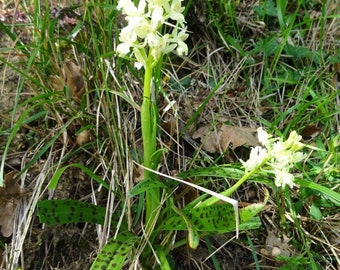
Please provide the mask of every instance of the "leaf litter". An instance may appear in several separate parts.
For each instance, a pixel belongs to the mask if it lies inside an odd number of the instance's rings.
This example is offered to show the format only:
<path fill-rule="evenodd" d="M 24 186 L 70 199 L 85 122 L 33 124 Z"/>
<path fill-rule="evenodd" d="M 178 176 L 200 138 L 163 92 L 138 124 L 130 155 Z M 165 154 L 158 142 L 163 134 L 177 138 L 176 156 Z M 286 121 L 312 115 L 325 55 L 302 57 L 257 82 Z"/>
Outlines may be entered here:
<path fill-rule="evenodd" d="M 80 103 L 82 97 L 85 91 L 86 87 L 86 83 L 83 76 L 81 68 L 72 61 L 68 60 L 63 63 L 63 67 L 61 72 L 62 74 L 61 76 L 55 75 L 51 75 L 49 78 L 51 82 L 53 88 L 58 91 L 62 91 L 65 87 L 69 87 L 70 94 L 74 101 Z"/>
<path fill-rule="evenodd" d="M 5 237 L 10 237 L 13 232 L 13 221 L 14 221 L 13 217 L 15 213 L 16 207 L 18 203 L 22 196 L 22 191 L 19 185 L 15 179 L 16 171 L 11 171 L 5 175 L 5 186 L 0 188 L 0 220 L 1 234 Z"/>
<path fill-rule="evenodd" d="M 213 153 L 217 153 L 221 151 L 225 151 L 229 148 L 234 150 L 238 147 L 243 146 L 258 146 L 259 142 L 256 136 L 256 128 L 240 127 L 231 126 L 223 124 L 222 126 L 215 131 L 215 130 L 212 131 L 210 125 L 204 126 L 198 129 L 192 136 L 193 139 L 200 139 L 202 142 L 202 148 L 206 151 Z"/>

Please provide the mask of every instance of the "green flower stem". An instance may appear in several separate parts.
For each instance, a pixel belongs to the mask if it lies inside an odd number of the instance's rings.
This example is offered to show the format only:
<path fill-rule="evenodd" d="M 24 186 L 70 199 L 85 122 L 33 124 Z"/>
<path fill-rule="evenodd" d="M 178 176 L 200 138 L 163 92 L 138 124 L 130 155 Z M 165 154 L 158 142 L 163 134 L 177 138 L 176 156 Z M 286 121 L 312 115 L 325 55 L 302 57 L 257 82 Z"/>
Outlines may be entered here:
<path fill-rule="evenodd" d="M 265 164 L 268 162 L 269 158 L 267 159 L 266 159 L 259 165 L 251 171 L 248 172 L 244 174 L 242 178 L 241 178 L 232 186 L 228 189 L 220 193 L 222 195 L 228 197 L 232 194 L 248 179 L 255 173 Z M 216 197 L 212 197 L 204 201 L 200 204 L 200 207 L 212 205 L 218 202 L 220 199 Z"/>
<path fill-rule="evenodd" d="M 156 131 L 157 127 L 157 118 L 156 111 L 154 108 L 155 104 L 151 101 L 151 92 L 153 72 L 153 59 L 150 53 L 145 67 L 144 82 L 144 86 L 143 101 L 141 111 L 141 122 L 142 134 L 144 153 L 144 166 L 151 169 L 155 170 L 157 166 L 153 160 L 157 145 Z M 160 197 L 160 193 L 158 189 L 154 189 L 146 191 L 146 223 L 152 224 L 152 222 L 156 215 L 155 209 L 159 206 Z M 144 179 L 150 180 L 151 179 L 156 179 L 157 177 L 154 173 L 144 169 Z"/>

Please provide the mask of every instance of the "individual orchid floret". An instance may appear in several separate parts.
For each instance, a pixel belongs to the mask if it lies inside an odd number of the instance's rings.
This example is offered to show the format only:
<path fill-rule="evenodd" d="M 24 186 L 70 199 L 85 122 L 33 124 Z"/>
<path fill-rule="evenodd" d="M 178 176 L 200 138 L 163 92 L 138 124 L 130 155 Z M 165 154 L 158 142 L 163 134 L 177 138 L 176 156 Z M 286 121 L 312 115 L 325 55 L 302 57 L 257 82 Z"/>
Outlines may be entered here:
<path fill-rule="evenodd" d="M 261 144 L 267 148 L 269 148 L 270 144 L 270 140 L 272 137 L 272 135 L 269 135 L 265 130 L 264 131 L 262 127 L 261 127 L 257 129 L 258 139 Z"/>
<path fill-rule="evenodd" d="M 188 54 L 188 46 L 183 42 L 188 38 L 188 34 L 187 34 L 185 29 L 183 30 L 181 30 L 175 38 L 174 42 L 178 44 L 178 45 L 176 49 L 178 55 L 184 55 Z"/>
<path fill-rule="evenodd" d="M 274 170 L 275 176 L 275 185 L 278 187 L 284 187 L 287 185 L 292 188 L 294 185 L 294 178 L 293 174 L 289 173 L 288 169 L 276 169 Z"/>
<path fill-rule="evenodd" d="M 304 146 L 304 144 L 299 141 L 302 139 L 302 136 L 297 134 L 297 132 L 296 131 L 292 131 L 290 134 L 288 139 L 283 143 L 286 148 L 290 148 L 293 151 L 297 151 L 303 148 Z"/>
<path fill-rule="evenodd" d="M 146 4 L 145 0 L 140 0 L 138 6 L 139 7 L 136 7 L 132 0 L 122 0 L 118 1 L 117 9 L 120 10 L 122 10 L 124 14 L 125 14 L 130 18 L 138 17 L 142 17 L 144 15 Z"/>
<path fill-rule="evenodd" d="M 185 21 L 184 17 L 183 12 L 185 9 L 185 8 L 181 6 L 181 1 L 183 0 L 176 0 L 172 1 L 171 7 L 168 13 L 168 15 L 171 19 L 177 21 L 181 26 L 184 21 Z"/>
<path fill-rule="evenodd" d="M 251 149 L 250 155 L 249 159 L 245 162 L 241 160 L 241 162 L 246 171 L 251 171 L 263 163 L 263 162 L 268 156 L 267 150 L 259 146 L 256 146 Z"/>

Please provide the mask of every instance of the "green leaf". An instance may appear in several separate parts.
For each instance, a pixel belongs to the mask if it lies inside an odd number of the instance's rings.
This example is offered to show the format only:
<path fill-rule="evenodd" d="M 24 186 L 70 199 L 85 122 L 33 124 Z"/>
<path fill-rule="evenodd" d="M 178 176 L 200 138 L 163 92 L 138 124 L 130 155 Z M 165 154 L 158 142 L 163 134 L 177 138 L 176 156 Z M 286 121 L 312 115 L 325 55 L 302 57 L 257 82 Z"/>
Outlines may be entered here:
<path fill-rule="evenodd" d="M 325 197 L 326 197 L 333 202 L 336 206 L 340 206 L 340 194 L 326 187 L 313 182 L 301 179 L 296 179 L 295 182 L 300 185 L 300 186 L 309 188 L 317 191 L 323 193 Z"/>
<path fill-rule="evenodd" d="M 239 211 L 240 215 L 240 221 L 242 222 L 246 222 L 248 221 L 255 216 L 264 208 L 265 204 L 263 203 L 255 203 L 243 208 Z"/>
<path fill-rule="evenodd" d="M 135 196 L 147 191 L 151 190 L 155 188 L 166 188 L 166 186 L 160 181 L 156 181 L 153 179 L 147 179 L 140 182 L 135 186 L 134 186 L 132 190 L 130 191 L 129 196 Z"/>
<path fill-rule="evenodd" d="M 182 178 L 199 177 L 226 177 L 234 179 L 238 179 L 242 177 L 244 174 L 244 170 L 239 169 L 231 166 L 225 165 L 222 165 L 218 166 L 212 166 L 207 168 L 203 168 L 201 167 L 196 169 L 192 169 L 178 174 L 178 177 Z"/>
<path fill-rule="evenodd" d="M 190 206 L 183 209 L 181 211 L 174 207 L 173 209 L 177 215 L 174 215 L 168 218 L 161 227 L 163 230 L 189 230 L 189 240 L 198 238 L 194 231 L 218 233 L 224 233 L 234 231 L 236 227 L 236 220 L 233 206 L 230 204 L 214 204 L 207 206 L 193 208 Z M 265 206 L 269 198 L 269 194 L 268 190 L 265 190 L 265 199 L 263 203 L 255 203 L 239 210 L 240 220 L 241 221 L 240 228 L 242 230 L 257 228 L 262 224 L 258 218 L 254 218 Z"/>
<path fill-rule="evenodd" d="M 323 58 L 321 57 L 326 55 L 321 51 L 313 51 L 306 47 L 299 46 L 295 46 L 288 44 L 286 44 L 283 49 L 284 51 L 294 59 L 307 59 L 312 61 L 317 64 L 320 64 Z"/>
<path fill-rule="evenodd" d="M 48 187 L 49 189 L 53 189 L 56 188 L 57 185 L 61 176 L 65 170 L 71 167 L 79 168 L 89 176 L 95 180 L 100 184 L 102 185 L 107 189 L 109 189 L 109 185 L 105 182 L 98 176 L 85 166 L 79 163 L 73 163 L 75 164 L 71 164 L 58 169 L 54 174 L 51 179 L 50 183 Z"/>
<path fill-rule="evenodd" d="M 42 200 L 38 202 L 38 213 L 39 219 L 41 223 L 45 223 L 49 225 L 64 224 L 83 222 L 98 224 L 104 224 L 106 208 L 98 206 L 89 203 L 73 200 Z"/>
<path fill-rule="evenodd" d="M 159 260 L 160 264 L 159 266 L 161 270 L 171 270 L 171 268 L 168 261 L 166 257 L 166 255 L 162 246 L 157 246 L 156 249 L 156 253 Z"/>
<path fill-rule="evenodd" d="M 199 244 L 200 238 L 199 234 L 195 227 L 192 223 L 190 219 L 184 215 L 182 211 L 177 208 L 174 204 L 172 204 L 172 208 L 184 221 L 186 225 L 188 232 L 188 241 L 190 248 L 195 249 L 197 248 Z"/>
<path fill-rule="evenodd" d="M 310 211 L 309 212 L 311 217 L 319 221 L 323 218 L 323 216 L 321 212 L 319 207 L 313 203 L 310 208 Z"/>
<path fill-rule="evenodd" d="M 260 16 L 263 17 L 266 15 L 274 17 L 278 17 L 277 10 L 273 1 L 272 0 L 268 0 L 266 1 L 265 1 L 258 6 L 256 6 L 253 8 L 256 13 Z"/>
<path fill-rule="evenodd" d="M 235 229 L 235 219 L 233 206 L 229 204 L 217 204 L 209 206 L 186 209 L 182 209 L 183 214 L 189 219 L 191 223 L 197 231 L 212 232 L 229 232 Z M 187 226 L 183 218 L 178 215 L 174 215 L 166 220 L 162 226 L 161 224 L 161 228 L 165 230 L 188 230 Z"/>
<path fill-rule="evenodd" d="M 61 168 L 60 168 L 55 172 L 51 178 L 50 182 L 48 186 L 48 189 L 54 189 L 56 188 L 58 183 L 61 176 L 64 172 L 64 171 L 70 167 L 71 166 L 65 166 Z"/>
<path fill-rule="evenodd" d="M 209 94 L 203 101 L 201 104 L 193 114 L 189 120 L 187 122 L 186 126 L 181 131 L 180 136 L 184 136 L 183 135 L 187 130 L 196 120 L 201 114 L 201 113 L 208 103 L 210 99 L 212 99 L 215 95 L 216 92 L 225 81 L 225 80 L 227 77 L 227 75 L 224 75 L 218 82 L 216 85 Z"/>
<path fill-rule="evenodd" d="M 129 253 L 134 246 L 136 242 L 140 240 L 140 238 L 131 233 L 127 231 L 125 232 L 120 232 L 116 238 L 111 238 L 108 242 L 102 249 L 99 253 L 92 265 L 90 270 L 97 270 L 108 269 L 113 270 L 117 269 L 118 270 L 122 269 L 124 263 Z"/>
<path fill-rule="evenodd" d="M 255 55 L 262 52 L 264 53 L 266 57 L 273 55 L 278 50 L 279 44 L 276 36 L 270 36 L 264 39 L 259 39 L 251 52 L 252 55 Z"/>
<path fill-rule="evenodd" d="M 233 206 L 229 204 L 217 204 L 199 208 L 194 208 L 190 210 L 182 210 L 183 214 L 190 220 L 190 224 L 192 224 L 194 229 L 200 232 L 219 233 L 225 233 L 235 231 L 236 227 L 236 224 Z M 160 225 L 160 229 L 165 230 L 189 230 L 185 221 L 181 216 L 177 215 L 173 215 L 166 219 L 164 223 Z M 248 210 L 243 209 L 239 210 L 240 215 L 242 218 L 243 222 L 240 223 L 239 228 L 241 230 L 247 230 L 254 229 L 258 228 L 261 224 L 260 219 L 256 217 L 251 218 Z M 248 211 L 247 213 L 243 214 L 243 211 Z M 258 212 L 254 211 L 251 213 L 255 214 Z"/>
<path fill-rule="evenodd" d="M 27 50 L 28 46 L 23 43 L 19 37 L 15 32 L 11 30 L 11 27 L 7 26 L 1 22 L 0 23 L 0 29 L 4 31 L 6 35 L 10 38 L 17 44 L 16 47 L 16 48 L 20 48 L 21 51 L 25 54 L 29 55 L 30 53 L 28 49 Z"/>
<path fill-rule="evenodd" d="M 244 208 L 242 208 L 239 212 L 241 224 L 243 222 L 246 222 L 250 220 L 254 217 L 259 213 L 260 213 L 267 203 L 270 195 L 268 190 L 266 188 L 265 190 L 265 198 L 264 202 L 258 203 L 254 203 Z"/>
<path fill-rule="evenodd" d="M 251 249 L 253 257 L 255 264 L 256 270 L 260 270 L 260 266 L 259 261 L 257 256 L 257 252 L 252 241 L 250 236 L 249 235 L 248 233 L 247 236 L 248 243 Z"/>
<path fill-rule="evenodd" d="M 80 116 L 74 116 L 64 124 L 64 126 L 47 142 L 42 146 L 39 150 L 31 159 L 20 172 L 19 175 L 24 173 L 27 170 L 32 167 L 33 163 L 34 165 L 40 157 L 47 152 L 47 151 L 54 143 L 67 128 L 73 121 L 79 117 Z M 17 121 L 17 123 L 16 126 L 18 123 Z"/>
<path fill-rule="evenodd" d="M 182 172 L 177 175 L 179 177 L 183 179 L 197 177 L 205 177 L 203 178 L 212 177 L 219 177 L 233 179 L 238 180 L 244 176 L 244 169 L 241 169 L 234 166 L 236 165 L 232 165 L 224 164 L 226 165 L 222 165 L 207 167 L 208 168 L 201 167 Z M 264 179 L 266 178 L 260 177 L 255 177 L 251 179 L 248 180 L 255 182 L 265 183 L 267 185 L 273 185 L 273 181 L 269 180 Z M 257 175 L 261 176 L 261 172 L 260 171 Z"/>
<path fill-rule="evenodd" d="M 171 78 L 168 83 L 170 85 L 170 89 L 173 91 L 175 91 L 181 93 L 190 86 L 192 80 L 193 79 L 189 77 L 191 76 L 187 76 L 182 78 L 178 81 Z"/>

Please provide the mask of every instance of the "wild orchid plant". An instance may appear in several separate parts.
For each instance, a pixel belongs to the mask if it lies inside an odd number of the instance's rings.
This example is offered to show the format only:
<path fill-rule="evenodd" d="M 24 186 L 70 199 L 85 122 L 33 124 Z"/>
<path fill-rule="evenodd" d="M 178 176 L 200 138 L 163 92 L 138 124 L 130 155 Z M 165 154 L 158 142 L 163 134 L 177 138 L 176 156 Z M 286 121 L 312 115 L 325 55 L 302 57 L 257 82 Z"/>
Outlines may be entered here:
<path fill-rule="evenodd" d="M 249 158 L 247 161 L 240 160 L 245 170 L 244 175 L 231 187 L 220 194 L 225 196 L 229 196 L 233 193 L 247 180 L 256 173 L 260 171 L 275 175 L 275 186 L 279 188 L 284 188 L 287 186 L 292 187 L 295 185 L 294 180 L 294 175 L 289 172 L 294 166 L 294 164 L 304 160 L 306 156 L 302 152 L 298 152 L 306 145 L 300 142 L 302 138 L 296 131 L 292 131 L 286 141 L 283 141 L 282 138 L 274 138 L 261 127 L 257 129 L 258 139 L 262 146 L 252 147 Z M 217 202 L 217 198 L 213 197 L 203 202 L 203 205 L 210 205 Z"/>
<path fill-rule="evenodd" d="M 143 101 L 141 111 L 141 124 L 144 154 L 144 166 L 149 169 L 156 170 L 158 165 L 157 142 L 157 116 L 158 112 L 156 102 L 158 91 L 155 86 L 154 81 L 158 78 L 154 78 L 154 69 L 164 55 L 176 50 L 178 55 L 184 55 L 188 53 L 188 48 L 184 41 L 188 38 L 186 31 L 185 20 L 183 13 L 184 9 L 181 4 L 182 0 L 139 0 L 137 7 L 132 0 L 120 0 L 117 7 L 125 16 L 127 24 L 121 31 L 119 37 L 120 43 L 117 47 L 117 52 L 119 56 L 124 57 L 128 54 L 135 59 L 135 68 L 144 68 L 144 76 Z M 154 221 L 155 209 L 160 205 L 160 192 L 156 188 L 151 191 L 146 192 L 146 221 Z M 155 174 L 146 169 L 144 175 L 144 179 L 151 180 L 156 178 Z M 171 23 L 167 21 L 171 18 Z M 166 27 L 167 33 L 164 33 Z"/>

